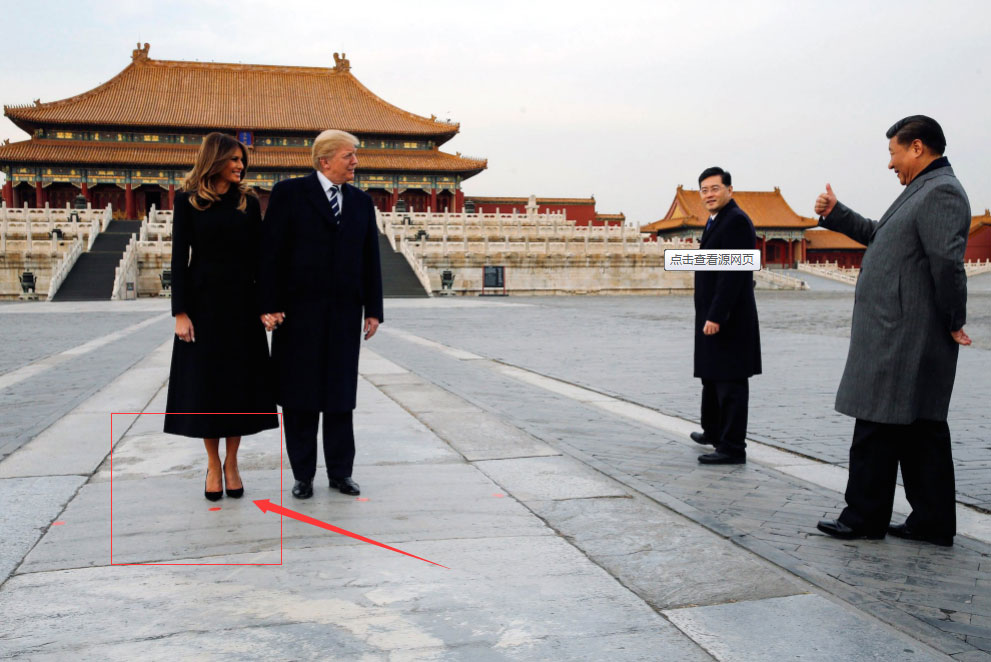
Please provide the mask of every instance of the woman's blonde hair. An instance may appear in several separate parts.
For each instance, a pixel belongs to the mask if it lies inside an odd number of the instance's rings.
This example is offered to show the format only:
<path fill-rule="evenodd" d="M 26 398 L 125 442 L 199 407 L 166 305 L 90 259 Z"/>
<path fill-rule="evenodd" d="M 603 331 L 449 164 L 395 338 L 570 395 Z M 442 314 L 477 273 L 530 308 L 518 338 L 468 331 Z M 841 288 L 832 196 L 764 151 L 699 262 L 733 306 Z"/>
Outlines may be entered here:
<path fill-rule="evenodd" d="M 213 132 L 205 136 L 199 150 L 194 167 L 187 175 L 183 183 L 183 189 L 191 194 L 189 200 L 191 205 L 198 210 L 204 210 L 220 199 L 221 195 L 215 187 L 220 174 L 226 166 L 228 161 L 240 150 L 243 162 L 241 180 L 237 186 L 241 196 L 236 209 L 245 212 L 247 205 L 246 196 L 253 193 L 245 181 L 248 163 L 248 157 L 245 145 L 229 135 L 217 132 Z"/>
<path fill-rule="evenodd" d="M 321 158 L 331 158 L 342 148 L 359 146 L 359 139 L 350 133 L 339 130 L 332 129 L 321 132 L 314 141 L 312 149 L 312 159 L 315 170 L 320 171 L 321 167 L 319 162 Z"/>

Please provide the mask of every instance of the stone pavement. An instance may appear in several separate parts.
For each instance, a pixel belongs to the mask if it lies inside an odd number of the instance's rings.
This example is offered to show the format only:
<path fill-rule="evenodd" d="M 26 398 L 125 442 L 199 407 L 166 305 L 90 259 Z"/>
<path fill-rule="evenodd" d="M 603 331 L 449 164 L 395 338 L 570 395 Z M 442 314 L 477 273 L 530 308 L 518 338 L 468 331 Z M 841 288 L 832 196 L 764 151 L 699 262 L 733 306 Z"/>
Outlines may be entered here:
<path fill-rule="evenodd" d="M 693 339 L 690 331 L 694 316 L 691 296 L 662 297 L 580 297 L 514 298 L 472 306 L 457 302 L 431 303 L 428 309 L 399 301 L 390 313 L 387 328 L 400 328 L 438 342 L 572 383 L 681 418 L 698 420 L 700 385 L 692 376 Z M 834 411 L 833 405 L 848 347 L 853 292 L 842 292 L 757 292 L 763 351 L 763 374 L 751 380 L 750 436 L 756 440 L 833 464 L 846 466 L 854 421 Z M 991 282 L 990 274 L 971 279 L 967 326 L 975 345 L 961 350 L 956 383 L 949 416 L 960 501 L 991 511 L 991 420 L 987 415 L 987 397 L 991 367 L 991 295 L 982 284 Z"/>
<path fill-rule="evenodd" d="M 611 331 L 619 346 L 625 333 L 617 330 L 634 315 L 601 316 L 590 321 L 579 313 L 584 301 L 535 300 L 523 304 L 513 301 L 474 303 L 395 304 L 377 350 L 395 362 L 580 461 L 684 515 L 863 610 L 910 633 L 958 659 L 987 659 L 991 644 L 991 594 L 987 516 L 973 511 L 965 512 L 979 540 L 960 536 L 951 551 L 902 541 L 841 543 L 816 532 L 817 519 L 836 516 L 842 506 L 842 494 L 765 465 L 754 456 L 746 467 L 701 467 L 695 460 L 700 448 L 681 436 L 603 410 L 623 411 L 635 405 L 609 395 L 607 387 L 590 391 L 528 372 L 532 364 L 544 366 L 551 361 L 546 355 L 574 355 L 557 366 L 557 372 L 576 371 L 585 359 L 595 362 L 598 372 L 584 368 L 588 380 L 616 384 L 616 373 L 632 365 L 620 349 L 603 350 L 592 358 L 588 349 Z M 526 371 L 489 358 L 511 348 L 498 327 L 482 322 L 499 319 L 512 338 L 544 329 L 556 339 L 530 350 Z M 453 347 L 435 340 L 456 333 L 469 342 Z M 634 369 L 631 384 L 647 387 L 644 367 Z M 590 304 L 615 312 L 622 302 L 597 300 Z M 595 339 L 577 347 L 569 342 L 585 332 Z M 407 329 L 436 329 L 428 338 L 410 333 Z M 642 350 L 644 363 L 648 363 L 652 345 Z M 613 367 L 607 367 L 606 354 L 613 356 Z M 555 385 L 535 387 L 542 379 Z M 570 318 L 588 325 L 568 324 Z"/>
<path fill-rule="evenodd" d="M 0 430 L 0 460 L 9 455 L 146 355 L 169 335 L 174 324 L 169 313 L 169 300 L 152 300 L 88 303 L 0 303 L 0 334 L 5 348 L 0 355 L 0 418 L 4 423 Z"/>
<path fill-rule="evenodd" d="M 312 501 L 291 499 L 288 463 L 280 469 L 279 434 L 274 430 L 245 440 L 240 457 L 247 498 L 210 503 L 202 499 L 203 453 L 201 443 L 160 433 L 171 342 L 167 325 L 141 359 L 121 373 L 93 371 L 88 387 L 96 390 L 78 405 L 68 397 L 61 417 L 0 462 L 3 532 L 0 550 L 0 658 L 20 660 L 213 659 L 472 660 L 882 660 L 991 659 L 991 605 L 987 516 L 975 514 L 969 525 L 980 540 L 963 538 L 950 551 L 897 540 L 845 544 L 816 534 L 815 520 L 837 511 L 842 495 L 825 488 L 812 469 L 843 470 L 756 445 L 747 466 L 703 468 L 694 460 L 699 448 L 675 432 L 691 425 L 630 402 L 490 359 L 463 346 L 442 344 L 423 327 L 450 334 L 453 316 L 494 320 L 524 336 L 559 326 L 561 340 L 543 345 L 551 353 L 574 336 L 559 314 L 594 336 L 625 302 L 589 298 L 542 301 L 388 301 L 389 321 L 363 352 L 356 419 L 358 500 L 329 491 L 318 481 Z M 257 509 L 251 499 L 281 499 L 284 506 L 445 565 L 444 569 Z M 37 373 L 18 371 L 47 360 L 25 333 L 25 359 L 0 375 L 0 395 L 31 379 L 77 368 L 68 357 Z M 160 326 L 161 302 L 137 302 L 149 307 L 128 339 Z M 600 357 L 594 382 L 627 365 L 617 351 L 611 366 Z M 111 311 L 97 305 L 73 318 L 81 328 Z M 92 347 L 108 334 L 95 326 L 73 340 Z M 482 340 L 500 330 L 494 323 L 471 334 Z"/>

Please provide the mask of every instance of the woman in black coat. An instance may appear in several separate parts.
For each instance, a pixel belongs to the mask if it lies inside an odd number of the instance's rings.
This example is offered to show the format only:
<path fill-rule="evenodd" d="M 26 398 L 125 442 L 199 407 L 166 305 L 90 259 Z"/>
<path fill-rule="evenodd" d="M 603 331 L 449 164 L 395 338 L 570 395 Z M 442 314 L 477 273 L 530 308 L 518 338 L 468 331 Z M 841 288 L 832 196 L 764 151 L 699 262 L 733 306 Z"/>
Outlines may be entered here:
<path fill-rule="evenodd" d="M 164 429 L 169 433 L 204 439 L 208 460 L 204 494 L 212 502 L 221 498 L 225 482 L 228 496 L 242 497 L 243 487 L 237 465 L 237 452 L 242 436 L 278 427 L 265 330 L 257 314 L 255 271 L 261 224 L 259 201 L 243 181 L 247 163 L 247 148 L 226 134 L 212 133 L 205 137 L 193 168 L 174 204 L 172 266 L 172 310 L 176 324 Z M 220 437 L 226 437 L 226 455 L 222 464 L 219 452 Z"/>

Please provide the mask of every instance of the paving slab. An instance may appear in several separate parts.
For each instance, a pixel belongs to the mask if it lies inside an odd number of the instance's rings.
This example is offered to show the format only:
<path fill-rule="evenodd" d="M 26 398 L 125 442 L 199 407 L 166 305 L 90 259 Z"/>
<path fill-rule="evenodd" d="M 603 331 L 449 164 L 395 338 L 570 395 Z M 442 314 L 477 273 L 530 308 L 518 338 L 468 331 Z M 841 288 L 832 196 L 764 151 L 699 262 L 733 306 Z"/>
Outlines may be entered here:
<path fill-rule="evenodd" d="M 425 385 L 421 382 L 381 385 L 381 390 L 395 400 L 402 402 L 410 411 L 425 412 L 429 411 L 444 412 L 458 412 L 469 414 L 481 411 L 478 407 L 460 398 L 452 396 L 449 392 L 432 384 Z"/>
<path fill-rule="evenodd" d="M 561 455 L 559 451 L 539 440 L 506 423 L 496 416 L 487 412 L 475 412 L 469 417 L 460 412 L 427 412 L 418 414 L 419 419 L 469 461 Z"/>
<path fill-rule="evenodd" d="M 32 439 L 30 444 L 23 446 L 0 462 L 0 477 L 47 475 L 89 475 L 105 460 L 111 449 L 111 412 L 123 412 L 113 416 L 113 443 L 117 442 L 137 417 L 128 413 L 141 412 L 162 388 L 163 383 L 167 378 L 172 343 L 169 341 L 161 344 L 133 367 L 122 374 Z"/>
<path fill-rule="evenodd" d="M 202 655 L 240 659 L 545 660 L 599 659 L 704 661 L 712 659 L 649 607 L 560 538 L 543 537 L 526 541 L 498 538 L 408 542 L 408 549 L 427 558 L 453 559 L 450 571 L 365 545 L 314 548 L 293 551 L 292 562 L 282 567 L 114 567 L 25 574 L 14 577 L 0 594 L 0 643 L 7 659 L 80 659 L 80 655 L 120 660 L 140 649 L 142 659 L 178 658 L 205 659 Z M 223 556 L 226 561 L 253 562 L 257 556 Z"/>
<path fill-rule="evenodd" d="M 516 459 L 479 461 L 474 464 L 496 482 L 506 488 L 516 498 L 524 502 L 539 500 L 584 499 L 595 497 L 630 497 L 630 491 L 587 466 L 569 457 L 556 456 Z"/>
<path fill-rule="evenodd" d="M 721 662 L 777 662 L 784 659 L 798 659 L 811 662 L 834 662 L 838 660 L 878 661 L 905 660 L 935 661 L 948 659 L 906 636 L 862 618 L 848 609 L 817 595 L 798 595 L 771 599 L 665 611 L 665 616 Z M 820 627 L 827 622 L 830 628 Z"/>
<path fill-rule="evenodd" d="M 743 552 L 729 541 L 712 533 L 640 496 L 628 499 L 575 499 L 560 501 L 531 501 L 526 504 L 550 525 L 655 608 L 662 609 L 791 595 L 811 590 L 809 585 L 754 555 Z"/>
<path fill-rule="evenodd" d="M 0 480 L 0 501 L 3 505 L 3 532 L 0 536 L 0 585 L 8 577 L 56 519 L 70 499 L 86 480 L 81 476 L 43 476 L 45 477 L 7 478 Z"/>

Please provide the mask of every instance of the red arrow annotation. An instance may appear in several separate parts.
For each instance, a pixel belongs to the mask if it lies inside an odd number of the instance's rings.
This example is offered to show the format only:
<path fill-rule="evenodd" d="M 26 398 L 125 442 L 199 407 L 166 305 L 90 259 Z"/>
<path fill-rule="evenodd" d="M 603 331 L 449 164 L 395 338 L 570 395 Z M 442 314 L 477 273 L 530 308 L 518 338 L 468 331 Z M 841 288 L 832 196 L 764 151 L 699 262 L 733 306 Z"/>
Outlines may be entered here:
<path fill-rule="evenodd" d="M 270 511 L 309 524 L 322 528 L 374 545 L 447 569 L 448 567 L 384 544 L 360 535 L 321 521 L 273 503 L 268 499 L 263 499 L 252 502 L 264 512 Z"/>

